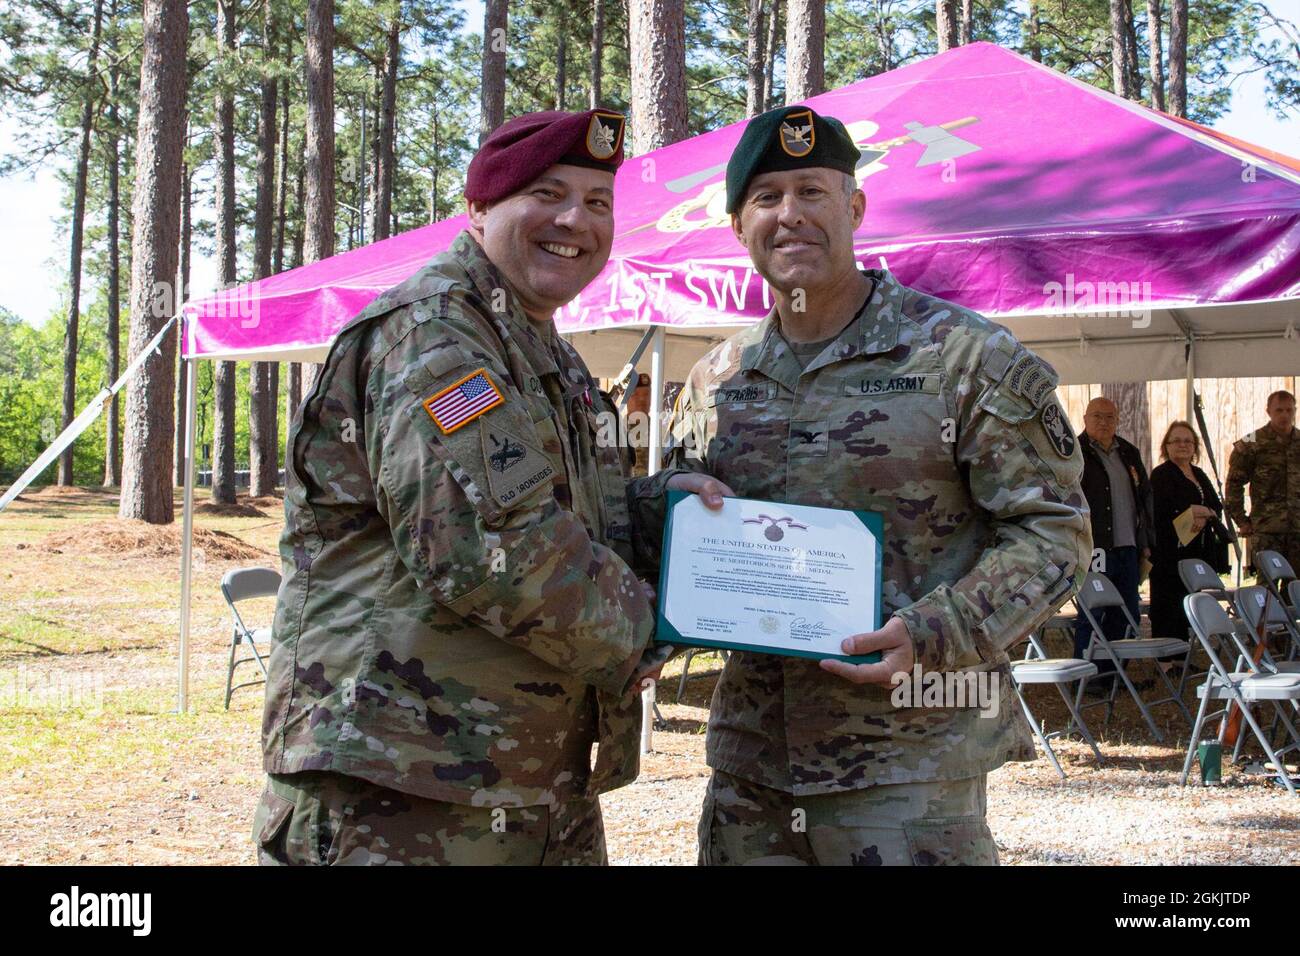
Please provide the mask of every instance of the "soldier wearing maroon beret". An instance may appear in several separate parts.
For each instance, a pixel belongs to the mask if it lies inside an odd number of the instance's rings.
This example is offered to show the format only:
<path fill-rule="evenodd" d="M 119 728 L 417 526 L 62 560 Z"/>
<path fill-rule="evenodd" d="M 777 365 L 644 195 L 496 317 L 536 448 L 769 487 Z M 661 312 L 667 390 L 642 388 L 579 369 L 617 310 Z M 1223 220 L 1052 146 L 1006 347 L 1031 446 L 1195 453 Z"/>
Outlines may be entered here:
<path fill-rule="evenodd" d="M 292 426 L 287 467 L 286 524 L 281 543 L 284 577 L 277 604 L 263 732 L 267 784 L 253 828 L 261 862 L 365 864 L 605 863 L 599 794 L 632 781 L 637 773 L 641 681 L 660 667 L 666 652 L 650 646 L 654 609 L 638 577 L 620 450 L 597 442 L 599 415 L 613 415 L 580 357 L 556 332 L 552 316 L 600 272 L 612 251 L 615 172 L 623 158 L 624 117 L 611 111 L 529 113 L 504 124 L 485 141 L 466 175 L 469 227 L 414 276 L 384 294 L 344 328 Z M 713 479 L 687 475 L 680 488 L 708 492 Z"/>

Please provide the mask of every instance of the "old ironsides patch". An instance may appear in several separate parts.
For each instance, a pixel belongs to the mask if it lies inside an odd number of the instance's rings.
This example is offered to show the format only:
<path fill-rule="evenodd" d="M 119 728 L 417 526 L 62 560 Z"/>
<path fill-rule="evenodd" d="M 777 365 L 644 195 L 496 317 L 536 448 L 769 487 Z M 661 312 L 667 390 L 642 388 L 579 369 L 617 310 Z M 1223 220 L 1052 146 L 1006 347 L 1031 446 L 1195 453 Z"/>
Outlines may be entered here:
<path fill-rule="evenodd" d="M 484 458 L 488 467 L 487 476 L 491 496 L 503 506 L 508 506 L 544 488 L 555 473 L 553 466 L 544 452 L 519 437 L 499 427 L 493 427 L 486 423 L 482 427 L 482 439 Z"/>

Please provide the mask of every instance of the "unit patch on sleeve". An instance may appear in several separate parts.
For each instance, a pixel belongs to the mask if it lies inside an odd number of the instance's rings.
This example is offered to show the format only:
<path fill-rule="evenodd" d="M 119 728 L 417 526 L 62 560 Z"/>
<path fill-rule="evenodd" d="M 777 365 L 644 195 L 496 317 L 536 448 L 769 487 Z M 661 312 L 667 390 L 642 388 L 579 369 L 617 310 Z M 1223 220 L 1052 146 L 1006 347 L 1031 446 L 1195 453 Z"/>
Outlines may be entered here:
<path fill-rule="evenodd" d="M 1057 403 L 1053 402 L 1045 406 L 1041 414 L 1041 420 L 1045 431 L 1054 449 L 1060 457 L 1067 459 L 1071 457 L 1075 449 L 1076 439 L 1069 424 Z"/>
<path fill-rule="evenodd" d="M 519 436 L 486 420 L 481 427 L 483 456 L 487 467 L 487 478 L 490 494 L 498 503 L 507 508 L 546 487 L 555 474 L 555 470 L 545 453 Z"/>

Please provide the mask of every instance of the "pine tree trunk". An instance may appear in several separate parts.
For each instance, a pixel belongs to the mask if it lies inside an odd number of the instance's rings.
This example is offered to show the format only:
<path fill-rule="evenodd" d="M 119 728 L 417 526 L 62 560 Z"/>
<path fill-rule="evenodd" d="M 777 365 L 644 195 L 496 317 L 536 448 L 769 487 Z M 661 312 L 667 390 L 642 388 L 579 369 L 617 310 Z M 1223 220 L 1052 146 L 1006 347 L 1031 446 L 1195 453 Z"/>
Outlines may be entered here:
<path fill-rule="evenodd" d="M 958 45 L 959 30 L 956 4 L 956 0 L 936 0 L 935 8 L 936 12 L 936 34 L 938 46 L 938 52 L 942 53 Z"/>
<path fill-rule="evenodd" d="M 233 93 L 219 75 L 215 109 L 217 127 L 214 135 L 217 147 L 216 248 L 219 287 L 224 290 L 233 289 L 236 283 L 236 215 L 234 106 Z M 212 499 L 216 503 L 233 504 L 236 499 L 236 365 L 232 362 L 217 362 L 214 374 L 214 409 Z M 219 64 L 224 61 L 229 70 L 235 47 L 237 0 L 217 0 L 217 52 Z"/>
<path fill-rule="evenodd" d="M 375 181 L 375 225 L 372 242 L 388 238 L 391 234 L 392 206 L 395 171 L 395 123 L 397 82 L 401 58 L 400 23 L 395 21 L 388 29 L 380 105 L 380 126 L 377 144 L 378 160 Z"/>
<path fill-rule="evenodd" d="M 333 256 L 335 247 L 334 223 L 335 207 L 334 182 L 334 87 L 333 55 L 334 41 L 333 0 L 308 0 L 306 40 L 306 78 L 307 120 L 305 162 L 306 191 L 303 262 L 313 262 Z M 309 364 L 305 376 L 305 388 L 310 389 L 316 374 L 315 364 Z"/>
<path fill-rule="evenodd" d="M 305 177 L 306 165 L 305 160 L 297 165 L 295 188 L 295 202 L 294 225 L 292 236 L 292 252 L 290 268 L 297 268 L 305 264 Z M 305 130 L 303 140 L 303 149 L 299 151 L 299 155 L 305 155 Z"/>
<path fill-rule="evenodd" d="M 106 354 L 106 376 L 108 385 L 115 382 L 120 373 L 120 231 L 119 215 L 120 193 L 118 110 L 119 82 L 117 31 L 120 26 L 117 15 L 117 0 L 112 0 L 110 11 L 111 24 L 109 54 L 112 64 L 110 69 L 108 122 L 109 126 L 108 159 L 109 190 L 108 207 L 108 256 Z M 105 407 L 105 462 L 103 487 L 118 488 L 121 480 L 119 402 L 116 393 Z"/>
<path fill-rule="evenodd" d="M 747 19 L 747 60 L 746 117 L 753 117 L 764 111 L 766 41 L 764 0 L 748 0 Z"/>
<path fill-rule="evenodd" d="M 275 27 L 270 0 L 263 8 L 263 74 L 260 86 L 260 106 L 257 139 L 256 184 L 254 226 L 254 278 L 261 279 L 271 275 L 274 232 L 275 174 L 276 163 L 278 88 L 269 68 L 275 57 Z M 276 486 L 278 457 L 275 421 L 278 410 L 278 397 L 272 390 L 274 362 L 254 362 L 249 365 L 249 451 L 250 497 L 261 497 L 272 494 Z"/>
<path fill-rule="evenodd" d="M 1117 434 L 1134 444 L 1141 453 L 1144 464 L 1149 474 L 1152 466 L 1150 458 L 1151 438 L 1150 404 L 1146 382 L 1103 384 L 1101 391 L 1102 396 L 1114 402 L 1118 411 Z"/>
<path fill-rule="evenodd" d="M 170 318 L 174 307 L 160 306 L 157 290 L 170 287 L 176 277 L 181 167 L 186 84 L 188 13 L 185 0 L 143 0 L 140 89 L 133 202 L 129 354 L 137 354 Z M 174 516 L 171 470 L 173 429 L 173 358 L 176 340 L 174 332 L 165 337 L 161 353 L 146 360 L 129 386 L 126 405 L 123 480 L 118 515 L 159 524 L 171 523 Z"/>
<path fill-rule="evenodd" d="M 604 23 L 604 0 L 592 0 L 592 13 L 593 21 L 590 54 L 590 75 L 589 79 L 590 91 L 589 108 L 594 109 L 601 107 L 603 70 Z"/>
<path fill-rule="evenodd" d="M 1129 73 L 1128 85 L 1130 98 L 1139 102 L 1143 97 L 1143 80 L 1137 41 L 1135 21 L 1131 0 L 1124 0 L 1124 19 L 1126 54 L 1125 62 Z"/>
<path fill-rule="evenodd" d="M 479 142 L 483 142 L 491 132 L 504 122 L 506 47 L 508 21 L 507 0 L 485 0 L 485 11 L 483 42 Z"/>
<path fill-rule="evenodd" d="M 562 111 L 566 109 L 567 63 L 567 15 L 562 7 L 557 7 L 558 15 L 557 31 L 559 35 L 557 44 L 556 67 L 555 109 Z"/>
<path fill-rule="evenodd" d="M 824 92 L 825 0 L 789 0 L 786 21 L 786 56 L 787 76 L 785 101 L 787 105 L 797 103 Z"/>
<path fill-rule="evenodd" d="M 1041 27 L 1039 8 L 1039 0 L 1029 0 L 1028 35 L 1028 46 L 1031 59 L 1037 62 L 1042 63 L 1042 49 L 1040 37 Z"/>
<path fill-rule="evenodd" d="M 959 37 L 959 45 L 966 45 L 970 44 L 972 40 L 972 19 L 973 15 L 972 4 L 972 0 L 961 0 L 961 11 Z"/>
<path fill-rule="evenodd" d="M 272 273 L 277 274 L 284 270 L 284 257 L 286 234 L 286 218 L 289 158 L 289 131 L 290 119 L 288 77 L 284 77 L 281 82 L 280 115 L 280 134 L 279 153 L 281 160 L 277 168 L 276 181 L 276 211 L 275 232 L 272 265 Z M 286 49 L 290 46 L 291 31 L 287 31 L 285 35 Z"/>
<path fill-rule="evenodd" d="M 1187 32 L 1188 24 L 1188 11 L 1187 0 L 1171 0 L 1169 35 L 1167 99 L 1168 113 L 1183 118 L 1187 118 L 1186 85 Z"/>
<path fill-rule="evenodd" d="M 1160 0 L 1147 0 L 1149 59 L 1149 69 L 1152 93 L 1151 100 L 1153 108 L 1163 111 L 1165 107 L 1165 102 L 1162 45 L 1162 30 Z"/>
<path fill-rule="evenodd" d="M 1126 98 L 1130 97 L 1127 37 L 1124 20 L 1124 0 L 1109 0 L 1109 16 L 1112 62 L 1112 78 L 1113 90 L 1115 94 Z"/>
<path fill-rule="evenodd" d="M 81 269 L 84 239 L 84 217 L 95 101 L 99 83 L 96 70 L 99 44 L 101 35 L 103 6 L 102 0 L 95 1 L 92 37 L 88 57 L 86 87 L 80 122 L 81 135 L 76 168 L 72 222 L 69 278 L 70 282 L 70 305 L 65 332 L 62 407 L 62 428 L 66 429 L 76 416 L 76 390 L 79 326 L 79 301 L 81 285 Z M 58 485 L 73 485 L 74 443 L 68 446 L 59 458 Z"/>
<path fill-rule="evenodd" d="M 763 111 L 774 109 L 777 105 L 775 90 L 775 68 L 776 54 L 780 39 L 779 25 L 781 0 L 771 0 L 771 7 L 766 31 L 767 45 L 765 57 L 763 103 Z"/>
<path fill-rule="evenodd" d="M 685 77 L 685 21 L 683 0 L 638 0 L 630 10 L 629 36 L 631 48 L 631 107 L 633 151 L 638 155 L 681 140 L 687 135 L 687 107 Z"/>

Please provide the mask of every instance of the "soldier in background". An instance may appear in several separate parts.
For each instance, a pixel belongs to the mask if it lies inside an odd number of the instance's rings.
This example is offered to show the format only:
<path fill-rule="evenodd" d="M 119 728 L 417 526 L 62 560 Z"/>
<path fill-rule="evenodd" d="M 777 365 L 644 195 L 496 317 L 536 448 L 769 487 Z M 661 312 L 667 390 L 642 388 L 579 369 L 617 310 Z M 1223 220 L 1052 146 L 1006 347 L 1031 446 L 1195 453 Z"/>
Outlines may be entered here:
<path fill-rule="evenodd" d="M 906 288 L 889 271 L 857 269 L 852 235 L 863 220 L 865 199 L 853 176 L 859 154 L 841 123 L 804 107 L 786 107 L 751 119 L 728 165 L 726 183 L 733 230 L 772 289 L 777 304 L 762 322 L 728 339 L 697 362 L 676 405 L 668 471 L 633 485 L 643 532 L 662 519 L 661 487 L 679 468 L 707 472 L 744 497 L 846 509 L 876 510 L 884 514 L 883 628 L 845 639 L 844 654 L 884 653 L 878 665 L 733 652 L 712 700 L 707 749 L 712 774 L 699 828 L 702 864 L 768 863 L 879 864 L 996 863 L 996 849 L 986 821 L 985 775 L 1005 761 L 1033 759 L 1033 744 L 1010 689 L 1007 650 L 1063 602 L 1086 570 L 1091 545 L 1078 445 L 1054 393 L 1056 374 L 1002 328 L 961 307 Z M 925 671 L 987 671 L 1003 704 L 984 719 L 976 707 L 896 708 L 890 699 L 893 675 L 912 677 L 914 663 Z"/>
<path fill-rule="evenodd" d="M 631 781 L 637 773 L 641 675 L 654 674 L 665 652 L 647 650 L 654 610 L 633 570 L 632 530 L 619 448 L 597 443 L 598 415 L 611 413 L 579 355 L 556 333 L 551 314 L 581 291 L 604 267 L 612 245 L 614 171 L 622 160 L 623 117 L 618 113 L 533 113 L 505 123 L 487 139 L 469 167 L 465 189 L 470 223 L 446 252 L 374 302 L 340 332 L 291 429 L 282 548 L 284 579 L 277 605 L 263 731 L 266 786 L 253 829 L 263 863 L 605 863 L 606 857 L 598 794 Z"/>
<path fill-rule="evenodd" d="M 1300 571 L 1300 431 L 1295 427 L 1296 399 L 1289 391 L 1279 390 L 1269 395 L 1266 406 L 1270 423 L 1235 442 L 1230 455 L 1225 497 L 1227 510 L 1242 535 L 1250 538 L 1252 553 L 1270 549 L 1283 555 L 1295 570 Z M 1245 508 L 1244 496 L 1246 485 L 1250 486 L 1251 510 L 1248 517 Z"/>

